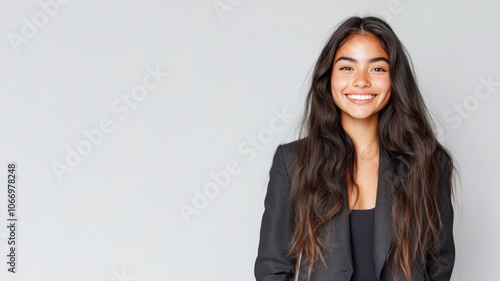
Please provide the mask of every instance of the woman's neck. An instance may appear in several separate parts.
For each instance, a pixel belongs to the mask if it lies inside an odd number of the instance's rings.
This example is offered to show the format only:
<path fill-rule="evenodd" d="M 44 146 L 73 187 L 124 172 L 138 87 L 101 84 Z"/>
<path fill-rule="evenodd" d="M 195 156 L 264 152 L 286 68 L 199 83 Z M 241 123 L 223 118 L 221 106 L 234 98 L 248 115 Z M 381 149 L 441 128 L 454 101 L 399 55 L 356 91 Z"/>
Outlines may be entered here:
<path fill-rule="evenodd" d="M 377 155 L 379 146 L 378 133 L 378 118 L 379 116 L 378 113 L 364 119 L 357 119 L 350 116 L 346 114 L 342 114 L 341 119 L 342 125 L 344 129 L 349 135 L 353 139 L 356 149 L 357 156 L 359 160 L 364 159 L 371 158 L 376 155 Z"/>

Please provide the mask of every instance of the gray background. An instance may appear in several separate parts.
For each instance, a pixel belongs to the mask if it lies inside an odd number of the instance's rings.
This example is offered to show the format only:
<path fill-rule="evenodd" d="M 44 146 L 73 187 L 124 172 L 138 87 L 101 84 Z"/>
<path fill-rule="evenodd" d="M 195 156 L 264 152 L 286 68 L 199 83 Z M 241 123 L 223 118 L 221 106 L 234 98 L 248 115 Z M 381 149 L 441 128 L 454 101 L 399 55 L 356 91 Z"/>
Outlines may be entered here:
<path fill-rule="evenodd" d="M 437 123 L 436 129 L 442 142 L 454 155 L 461 173 L 455 224 L 457 257 L 453 280 L 497 280 L 500 273 L 500 235 L 497 170 L 500 166 L 500 152 L 498 148 L 500 95 L 499 48 L 500 4 L 494 1 L 283 1 L 243 1 L 239 0 L 203 1 L 1 1 L 0 86 L 2 98 L 0 105 L 0 191 L 0 280 L 252 280 L 265 193 L 272 156 L 278 144 L 296 139 L 295 127 L 302 109 L 310 72 L 322 46 L 335 25 L 350 15 L 381 15 L 387 19 L 411 54 L 426 101 Z M 18 163 L 18 225 L 17 274 L 7 273 L 7 164 L 10 160 Z M 52 165 L 66 165 L 67 149 L 77 149 L 78 145 L 85 156 L 59 179 Z M 83 130 L 93 132 L 106 120 L 112 128 L 90 147 Z M 144 79 L 152 83 L 148 68 L 162 72 L 154 88 L 141 95 L 139 91 Z M 129 114 L 125 116 L 125 98 L 133 92 L 138 97 L 127 105 Z M 218 183 L 211 174 L 230 175 Z M 183 215 L 180 208 L 191 209 L 191 215 Z M 213 5 L 227 8 L 219 14 Z"/>

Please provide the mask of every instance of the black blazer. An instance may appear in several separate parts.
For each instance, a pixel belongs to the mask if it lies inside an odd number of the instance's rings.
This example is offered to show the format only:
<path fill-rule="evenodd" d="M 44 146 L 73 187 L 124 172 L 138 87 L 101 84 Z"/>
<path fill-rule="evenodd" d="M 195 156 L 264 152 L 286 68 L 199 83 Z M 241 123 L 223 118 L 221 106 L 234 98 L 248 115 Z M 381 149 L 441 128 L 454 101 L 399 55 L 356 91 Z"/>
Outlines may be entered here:
<path fill-rule="evenodd" d="M 255 262 L 254 273 L 257 281 L 276 281 L 295 280 L 295 269 L 293 261 L 287 258 L 288 244 L 291 240 L 291 229 L 289 215 L 289 199 L 291 180 L 294 171 L 293 162 L 296 152 L 295 145 L 298 141 L 278 145 L 274 155 L 270 171 L 267 192 L 264 202 L 265 210 L 262 217 L 258 254 Z M 393 280 L 391 269 L 385 262 L 392 241 L 391 208 L 391 193 L 396 175 L 391 172 L 389 155 L 384 147 L 380 146 L 378 186 L 377 190 L 374 227 L 374 260 L 376 276 L 382 281 Z M 348 200 L 345 192 L 343 209 L 339 215 L 327 225 L 330 230 L 330 242 L 327 246 L 324 256 L 328 269 L 319 261 L 314 265 L 311 275 L 311 281 L 349 281 L 353 273 L 353 267 L 351 249 Z M 429 280 L 434 281 L 441 281 L 450 280 L 455 260 L 455 249 L 453 235 L 453 211 L 450 186 L 448 179 L 449 173 L 449 163 L 442 154 L 442 168 L 440 187 L 440 211 L 442 218 L 444 230 L 440 238 L 439 255 L 436 261 L 429 259 L 426 269 L 422 266 L 415 268 L 412 280 L 417 281 Z M 302 260 L 297 280 L 303 281 L 307 280 L 308 265 Z"/>

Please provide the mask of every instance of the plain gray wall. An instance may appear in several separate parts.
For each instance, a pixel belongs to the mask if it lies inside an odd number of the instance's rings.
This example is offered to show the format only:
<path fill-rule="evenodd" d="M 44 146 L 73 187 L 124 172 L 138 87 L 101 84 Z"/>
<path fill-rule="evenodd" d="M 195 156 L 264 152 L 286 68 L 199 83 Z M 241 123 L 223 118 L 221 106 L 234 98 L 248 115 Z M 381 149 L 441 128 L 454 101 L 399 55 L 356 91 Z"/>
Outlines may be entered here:
<path fill-rule="evenodd" d="M 277 145 L 296 139 L 295 125 L 302 110 L 310 72 L 328 35 L 340 21 L 351 15 L 380 15 L 387 19 L 410 53 L 427 103 L 437 123 L 436 129 L 443 143 L 455 156 L 461 176 L 455 226 L 457 257 L 453 280 L 495 280 L 499 277 L 500 235 L 497 170 L 500 166 L 500 152 L 498 148 L 500 92 L 499 51 L 500 3 L 493 1 L 428 1 L 418 0 L 350 1 L 244 1 L 240 0 L 202 1 L 2 1 L 0 5 L 1 22 L 0 115 L 0 182 L 4 183 L 0 193 L 0 211 L 3 215 L 0 230 L 0 280 L 149 280 L 252 280 L 265 193 L 272 156 Z M 7 272 L 8 231 L 7 226 L 7 164 L 11 161 L 17 162 L 17 274 Z"/>

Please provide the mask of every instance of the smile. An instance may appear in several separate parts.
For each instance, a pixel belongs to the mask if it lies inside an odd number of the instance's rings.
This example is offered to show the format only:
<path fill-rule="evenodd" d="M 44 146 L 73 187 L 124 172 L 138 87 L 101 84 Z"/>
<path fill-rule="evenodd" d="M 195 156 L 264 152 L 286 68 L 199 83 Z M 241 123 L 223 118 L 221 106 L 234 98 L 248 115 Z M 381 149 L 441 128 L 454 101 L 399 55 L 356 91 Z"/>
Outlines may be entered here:
<path fill-rule="evenodd" d="M 359 100 L 369 100 L 374 98 L 376 96 L 374 95 L 348 95 L 346 96 L 350 99 Z"/>

